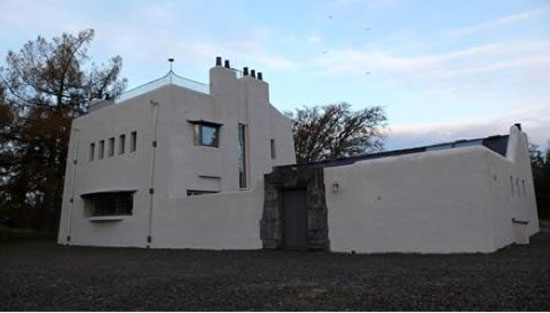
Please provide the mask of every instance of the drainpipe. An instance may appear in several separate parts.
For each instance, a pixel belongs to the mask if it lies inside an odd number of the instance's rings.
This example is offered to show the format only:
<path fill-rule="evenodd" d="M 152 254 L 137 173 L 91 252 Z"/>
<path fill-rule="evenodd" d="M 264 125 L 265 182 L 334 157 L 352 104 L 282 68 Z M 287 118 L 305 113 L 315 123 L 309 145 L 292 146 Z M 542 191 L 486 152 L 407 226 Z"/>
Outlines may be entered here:
<path fill-rule="evenodd" d="M 158 122 L 158 118 L 159 102 L 152 100 L 150 102 L 154 109 L 153 132 L 152 151 L 151 170 L 149 194 L 150 194 L 148 224 L 147 248 L 149 248 L 151 244 L 152 240 L 152 222 L 153 218 L 154 198 L 154 181 L 155 173 L 157 140 Z"/>
<path fill-rule="evenodd" d="M 70 244 L 71 236 L 71 225 L 72 213 L 74 204 L 75 186 L 76 177 L 77 163 L 78 141 L 79 128 L 74 128 L 75 136 L 74 138 L 75 142 L 75 148 L 73 154 L 73 167 L 71 193 L 71 197 L 69 201 L 70 204 L 69 207 L 68 215 L 67 220 L 67 235 L 66 240 L 68 245 Z"/>

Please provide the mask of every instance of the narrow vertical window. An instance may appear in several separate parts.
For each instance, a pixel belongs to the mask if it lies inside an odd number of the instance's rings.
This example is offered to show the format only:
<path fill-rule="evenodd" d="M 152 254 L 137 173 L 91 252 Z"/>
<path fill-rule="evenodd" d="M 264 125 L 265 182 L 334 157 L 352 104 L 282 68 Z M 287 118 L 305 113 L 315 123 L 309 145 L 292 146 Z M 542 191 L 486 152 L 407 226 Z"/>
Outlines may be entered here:
<path fill-rule="evenodd" d="M 276 159 L 276 153 L 275 140 L 273 139 L 271 139 L 270 142 L 271 155 L 271 159 Z"/>
<path fill-rule="evenodd" d="M 109 137 L 108 153 L 108 157 L 112 157 L 114 154 L 115 143 L 115 139 L 116 138 L 112 137 L 110 139 Z"/>
<path fill-rule="evenodd" d="M 95 143 L 90 143 L 89 152 L 89 161 L 93 161 L 94 160 L 95 150 Z"/>
<path fill-rule="evenodd" d="M 247 164 L 246 159 L 246 125 L 239 123 L 238 126 L 238 140 L 239 148 L 238 152 L 239 154 L 238 159 L 239 165 L 238 163 L 239 177 L 239 188 L 247 188 L 247 177 L 246 168 Z"/>
<path fill-rule="evenodd" d="M 137 132 L 135 131 L 131 133 L 130 150 L 130 152 L 134 152 L 136 151 L 137 141 Z"/>
<path fill-rule="evenodd" d="M 99 154 L 98 158 L 101 159 L 105 158 L 104 157 L 105 146 L 105 142 L 106 141 L 102 140 L 99 143 Z"/>
<path fill-rule="evenodd" d="M 125 152 L 125 135 L 123 134 L 119 136 L 119 154 L 124 154 Z"/>

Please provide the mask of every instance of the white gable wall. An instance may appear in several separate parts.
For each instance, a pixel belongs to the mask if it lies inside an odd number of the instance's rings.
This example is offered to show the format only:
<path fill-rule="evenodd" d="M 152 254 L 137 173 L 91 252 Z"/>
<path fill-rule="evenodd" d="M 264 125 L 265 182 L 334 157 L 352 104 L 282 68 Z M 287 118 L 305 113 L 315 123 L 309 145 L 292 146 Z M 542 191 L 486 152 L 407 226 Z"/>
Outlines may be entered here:
<path fill-rule="evenodd" d="M 475 146 L 362 161 L 348 166 L 324 168 L 330 247 L 332 251 L 351 252 L 411 252 L 434 253 L 467 252 L 490 252 L 514 242 L 512 217 L 529 221 L 529 235 L 538 232 L 538 226 L 530 166 L 528 160 L 526 135 L 514 127 L 510 135 L 508 155 L 516 155 L 509 160 L 481 146 Z M 526 196 L 510 196 L 510 175 L 526 182 Z M 333 183 L 339 184 L 338 192 L 333 192 Z"/>
<path fill-rule="evenodd" d="M 485 151 L 486 173 L 486 184 L 489 189 L 486 201 L 491 214 L 489 217 L 492 229 L 494 250 L 515 242 L 514 227 L 524 228 L 527 234 L 532 235 L 539 231 L 539 226 L 530 159 L 528 153 L 528 140 L 526 134 L 513 126 L 510 131 L 510 136 L 506 158 L 490 151 Z M 511 223 L 512 218 L 530 223 L 525 226 Z"/>

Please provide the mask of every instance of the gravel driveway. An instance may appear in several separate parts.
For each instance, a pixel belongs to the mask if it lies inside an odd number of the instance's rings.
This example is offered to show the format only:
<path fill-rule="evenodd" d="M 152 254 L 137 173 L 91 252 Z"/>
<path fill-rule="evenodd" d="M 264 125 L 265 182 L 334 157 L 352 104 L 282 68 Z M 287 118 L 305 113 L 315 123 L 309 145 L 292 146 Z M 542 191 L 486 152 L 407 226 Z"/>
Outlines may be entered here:
<path fill-rule="evenodd" d="M 493 254 L 466 254 L 442 255 L 396 254 L 353 255 L 318 252 L 169 250 L 74 247 L 59 246 L 51 242 L 0 243 L 0 310 L 267 310 L 529 310 L 550 311 L 550 232 L 543 232 L 534 237 L 529 246 L 511 246 Z"/>

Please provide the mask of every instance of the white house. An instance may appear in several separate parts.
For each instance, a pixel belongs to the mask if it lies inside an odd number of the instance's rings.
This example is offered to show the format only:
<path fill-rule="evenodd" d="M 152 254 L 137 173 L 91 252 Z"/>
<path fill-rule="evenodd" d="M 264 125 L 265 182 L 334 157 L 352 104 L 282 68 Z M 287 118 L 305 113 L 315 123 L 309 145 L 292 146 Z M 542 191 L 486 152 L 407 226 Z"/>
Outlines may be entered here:
<path fill-rule="evenodd" d="M 524 243 L 539 229 L 526 136 L 519 126 L 513 126 L 509 135 L 484 138 L 312 164 L 296 165 L 290 121 L 270 104 L 268 84 L 252 70 L 236 71 L 218 57 L 216 65 L 210 71 L 210 84 L 206 85 L 182 78 L 171 71 L 164 77 L 110 100 L 93 103 L 90 113 L 73 121 L 65 180 L 64 195 L 58 240 L 60 244 L 103 246 L 126 246 L 160 248 L 248 249 L 319 249 L 344 252 L 490 252 L 515 242 Z"/>
<path fill-rule="evenodd" d="M 219 57 L 217 65 L 211 69 L 209 86 L 182 78 L 171 72 L 166 76 L 119 98 L 101 102 L 92 107 L 92 112 L 73 121 L 65 181 L 64 196 L 58 242 L 80 245 L 201 248 L 219 249 L 226 248 L 241 249 L 262 247 L 259 237 L 264 174 L 270 172 L 273 166 L 296 163 L 290 121 L 269 103 L 268 84 L 262 80 L 261 73 L 241 73 L 230 68 L 228 60 L 223 67 Z"/>

